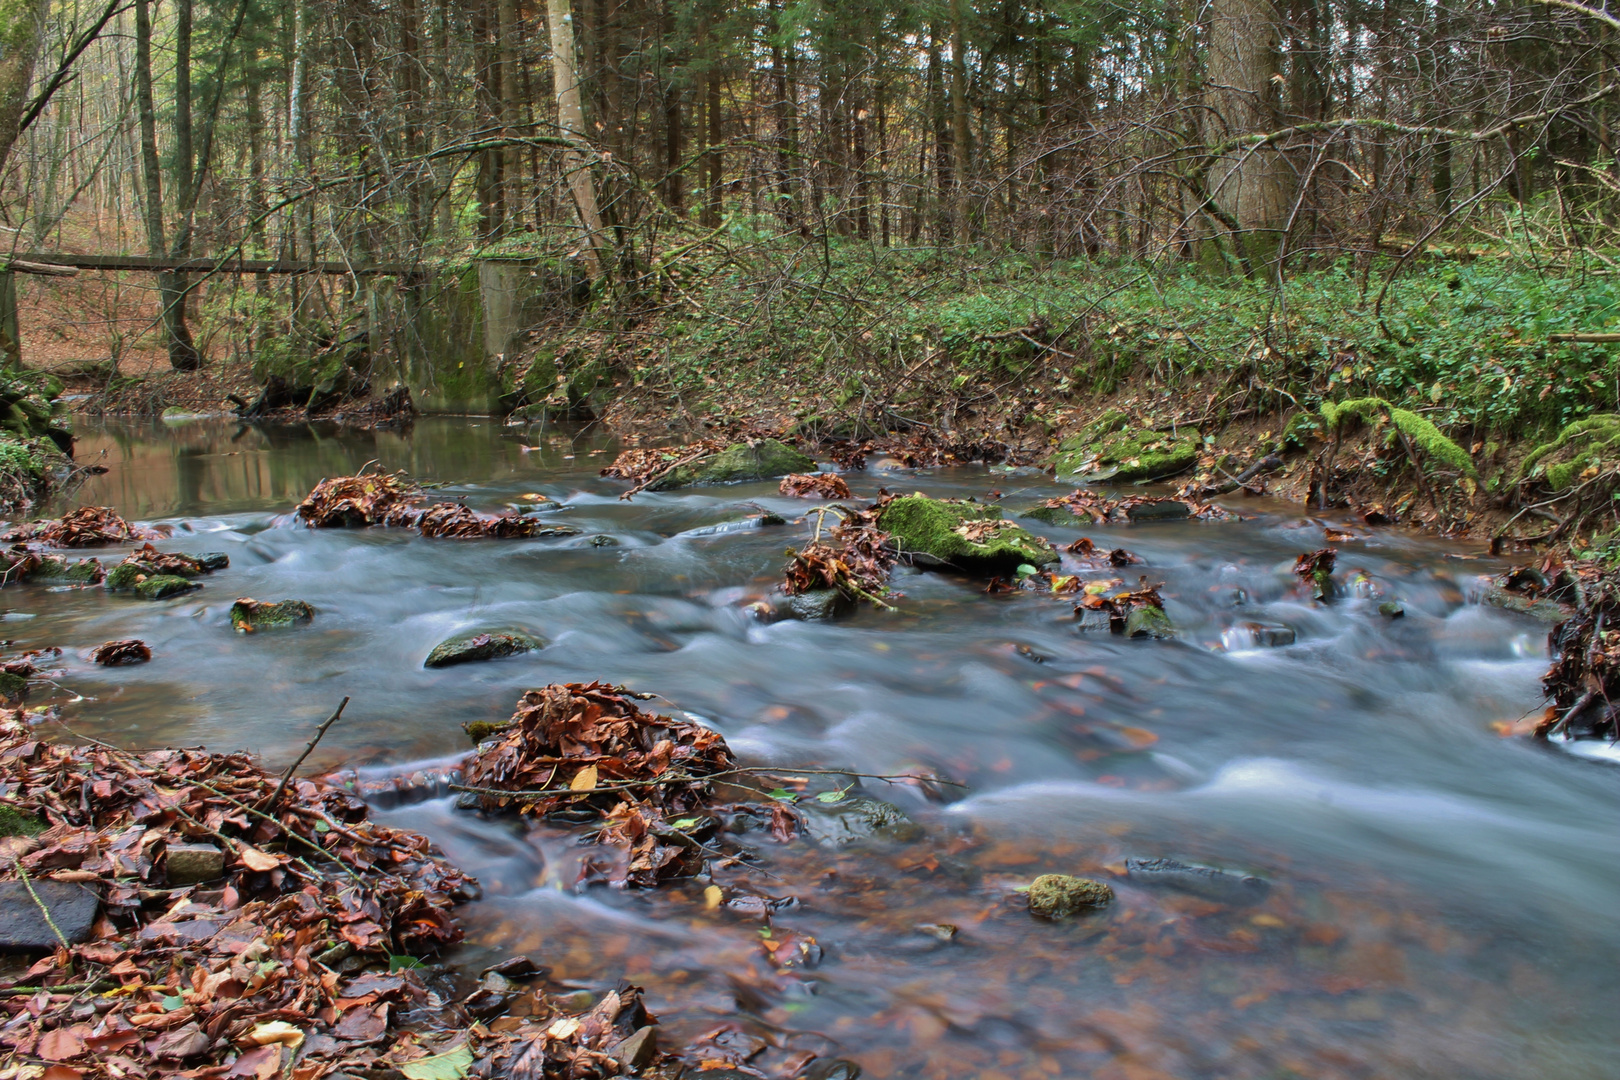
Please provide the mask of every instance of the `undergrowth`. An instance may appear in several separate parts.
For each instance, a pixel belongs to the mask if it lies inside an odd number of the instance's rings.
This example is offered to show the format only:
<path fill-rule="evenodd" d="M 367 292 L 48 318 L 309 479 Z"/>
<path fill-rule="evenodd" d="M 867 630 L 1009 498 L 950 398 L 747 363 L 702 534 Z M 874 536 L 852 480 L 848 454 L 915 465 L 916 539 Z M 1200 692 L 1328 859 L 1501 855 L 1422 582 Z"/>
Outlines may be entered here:
<path fill-rule="evenodd" d="M 1365 296 L 1360 275 L 1348 264 L 1291 276 L 1280 289 L 1261 282 L 1196 274 L 1191 268 L 1038 262 L 1019 256 L 971 261 L 949 260 L 930 250 L 875 250 L 850 243 L 727 253 L 691 251 L 670 272 L 660 302 L 629 317 L 623 307 L 600 304 L 547 352 L 564 371 L 608 360 L 628 386 L 644 386 L 721 411 L 734 392 L 768 387 L 800 415 L 856 407 L 877 396 L 938 408 L 940 394 L 971 398 L 978 386 L 1017 391 L 1039 382 L 1047 395 L 1106 395 L 1132 376 L 1147 376 L 1163 388 L 1202 385 L 1263 391 L 1271 408 L 1316 407 L 1322 402 L 1375 397 L 1438 428 L 1507 433 L 1551 432 L 1593 411 L 1613 411 L 1620 396 L 1620 354 L 1613 345 L 1550 343 L 1552 332 L 1620 330 L 1620 284 L 1591 273 L 1547 274 L 1503 260 L 1437 261 L 1406 271 L 1376 314 L 1377 274 Z"/>

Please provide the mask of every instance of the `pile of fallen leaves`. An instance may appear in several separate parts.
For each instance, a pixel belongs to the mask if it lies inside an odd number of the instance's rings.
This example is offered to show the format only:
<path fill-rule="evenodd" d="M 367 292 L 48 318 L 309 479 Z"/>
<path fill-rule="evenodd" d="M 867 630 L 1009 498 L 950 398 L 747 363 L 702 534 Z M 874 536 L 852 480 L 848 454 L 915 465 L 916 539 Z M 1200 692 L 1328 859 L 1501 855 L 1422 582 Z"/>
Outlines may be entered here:
<path fill-rule="evenodd" d="M 1069 495 L 1047 500 L 1043 505 L 1055 509 L 1064 509 L 1097 525 L 1123 524 L 1144 517 L 1188 517 L 1200 520 L 1223 521 L 1234 519 L 1238 516 L 1218 506 L 1188 498 L 1165 496 L 1133 495 L 1114 500 L 1089 489 L 1078 489 Z"/>
<path fill-rule="evenodd" d="M 53 547 L 91 547 L 125 543 L 156 537 L 155 533 L 129 524 L 110 507 L 86 506 L 70 512 L 59 519 L 35 521 L 4 534 L 0 539 L 14 543 L 38 543 Z"/>
<path fill-rule="evenodd" d="M 1589 563 L 1566 568 L 1551 557 L 1539 568 L 1521 568 L 1502 577 L 1517 583 L 1520 591 L 1541 598 L 1575 603 L 1575 615 L 1554 627 L 1549 636 L 1549 651 L 1555 657 L 1541 683 L 1552 702 L 1534 731 L 1539 736 L 1620 738 L 1620 574 Z"/>
<path fill-rule="evenodd" d="M 569 526 L 549 524 L 536 517 L 520 514 L 482 515 L 459 503 L 437 503 L 423 507 L 424 494 L 400 474 L 365 473 L 322 480 L 296 508 L 296 517 L 312 528 L 362 527 L 376 525 L 416 528 L 428 538 L 524 538 L 572 534 L 575 530 Z"/>
<path fill-rule="evenodd" d="M 876 523 L 888 496 L 860 511 L 850 511 L 822 540 L 819 522 L 814 539 L 801 549 L 788 551 L 790 561 L 784 573 L 784 589 L 789 596 L 825 589 L 837 589 L 852 601 L 863 599 L 881 604 L 881 597 L 888 592 L 888 579 L 897 553 L 889 535 Z"/>
<path fill-rule="evenodd" d="M 1082 590 L 1084 594 L 1074 608 L 1078 617 L 1090 611 L 1107 615 L 1110 633 L 1121 635 L 1126 633 L 1132 611 L 1141 608 L 1163 609 L 1163 598 L 1145 576 L 1140 578 L 1136 590 L 1108 594 L 1110 590 L 1122 584 L 1119 580 L 1087 583 Z"/>
<path fill-rule="evenodd" d="M 635 448 L 621 452 L 609 466 L 601 470 L 602 477 L 629 480 L 640 489 L 679 467 L 713 455 L 724 449 L 727 443 L 714 439 L 705 439 L 678 447 L 657 449 L 653 448 Z"/>
<path fill-rule="evenodd" d="M 1333 599 L 1336 590 L 1332 575 L 1336 563 L 1337 549 L 1330 547 L 1299 555 L 1293 567 L 1293 573 L 1309 586 L 1315 599 L 1325 601 Z"/>
<path fill-rule="evenodd" d="M 120 666 L 149 662 L 152 657 L 150 647 L 141 639 L 125 639 L 106 642 L 94 649 L 89 656 L 92 662 L 105 666 Z"/>
<path fill-rule="evenodd" d="M 635 694 L 604 682 L 552 684 L 524 694 L 512 719 L 479 747 L 466 766 L 464 790 L 474 793 L 487 811 L 510 807 L 557 822 L 595 825 L 599 853 L 605 846 L 617 855 L 584 859 L 581 880 L 647 887 L 695 872 L 706 855 L 722 854 L 703 842 L 718 826 L 713 776 L 737 773 L 736 761 L 721 734 L 690 721 L 646 712 L 637 707 Z M 791 838 L 794 820 L 790 809 L 773 803 L 773 831 Z"/>
<path fill-rule="evenodd" d="M 430 992 L 416 975 L 361 973 L 372 964 L 386 972 L 392 957 L 434 952 L 461 939 L 449 908 L 476 895 L 477 884 L 447 863 L 425 837 L 368 821 L 365 803 L 336 788 L 296 779 L 284 788 L 245 754 L 214 754 L 192 749 L 126 752 L 103 745 L 69 746 L 37 739 L 20 710 L 0 718 L 0 796 L 11 809 L 38 820 L 43 831 L 0 839 L 0 877 L 36 890 L 81 889 L 97 892 L 101 907 L 84 941 L 62 942 L 22 974 L 0 981 L 0 1042 L 19 1058 L 55 1065 L 59 1077 L 290 1076 L 312 1080 L 335 1070 L 396 1067 L 429 1053 L 415 1038 L 394 1032 L 397 1010 L 430 1003 Z M 194 868 L 200 854 L 211 868 L 197 885 L 169 879 L 182 854 Z"/>
<path fill-rule="evenodd" d="M 790 474 L 782 478 L 779 484 L 779 491 L 782 495 L 806 498 L 840 499 L 853 497 L 851 491 L 842 477 L 833 473 L 818 472 L 813 474 Z"/>

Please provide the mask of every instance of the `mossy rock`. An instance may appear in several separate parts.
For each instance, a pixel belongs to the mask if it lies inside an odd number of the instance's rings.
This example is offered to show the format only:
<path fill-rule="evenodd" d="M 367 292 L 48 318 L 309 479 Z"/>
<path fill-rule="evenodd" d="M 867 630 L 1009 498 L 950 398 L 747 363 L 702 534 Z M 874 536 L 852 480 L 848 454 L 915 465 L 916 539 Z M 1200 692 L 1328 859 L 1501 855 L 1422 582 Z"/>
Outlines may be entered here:
<path fill-rule="evenodd" d="M 149 571 L 138 563 L 123 562 L 116 565 L 108 571 L 103 581 L 103 585 L 107 590 L 117 592 L 132 591 L 150 575 Z"/>
<path fill-rule="evenodd" d="M 1131 638 L 1149 638 L 1162 639 L 1174 637 L 1175 633 L 1174 625 L 1165 611 L 1161 608 L 1149 605 L 1135 606 L 1127 616 L 1124 629 L 1125 636 Z"/>
<path fill-rule="evenodd" d="M 934 499 L 920 494 L 893 499 L 880 514 L 879 527 L 891 534 L 900 551 L 921 566 L 955 569 L 978 576 L 1010 576 L 1022 564 L 1041 566 L 1061 562 L 1060 554 L 1048 543 L 1016 525 L 1004 524 L 982 542 L 971 541 L 959 530 L 977 522 L 1003 520 L 1000 505 Z"/>
<path fill-rule="evenodd" d="M 1060 919 L 1088 910 L 1103 907 L 1113 900 L 1112 888 L 1105 883 L 1094 880 L 1059 874 L 1047 874 L 1036 878 L 1027 891 L 1030 912 L 1049 919 Z"/>
<path fill-rule="evenodd" d="M 10 703 L 16 703 L 22 701 L 26 696 L 28 688 L 28 678 L 8 671 L 0 671 L 0 697 Z"/>
<path fill-rule="evenodd" d="M 314 616 L 314 609 L 308 603 L 301 600 L 291 599 L 273 603 L 264 603 L 239 598 L 232 606 L 229 613 L 230 622 L 235 630 L 249 632 L 261 629 L 287 627 L 310 622 Z"/>
<path fill-rule="evenodd" d="M 1091 480 L 1111 479 L 1123 482 L 1146 481 L 1170 476 L 1182 472 L 1196 464 L 1203 439 L 1195 428 L 1181 428 L 1170 434 L 1134 426 L 1127 415 L 1117 410 L 1109 410 L 1080 433 L 1061 442 L 1053 463 L 1057 476 L 1081 476 Z"/>
<path fill-rule="evenodd" d="M 495 631 L 458 635 L 439 643 L 429 654 L 424 663 L 425 668 L 439 668 L 464 663 L 497 659 L 520 654 L 541 648 L 544 644 L 537 639 L 521 632 L 509 631 Z"/>
<path fill-rule="evenodd" d="M 47 555 L 41 558 L 39 565 L 27 575 L 30 579 L 59 581 L 75 584 L 97 584 L 103 580 L 103 567 L 97 559 L 70 560 L 60 556 Z"/>
<path fill-rule="evenodd" d="M 778 440 L 766 439 L 751 447 L 745 443 L 734 444 L 715 454 L 679 468 L 652 485 L 652 490 L 669 490 L 683 487 L 722 484 L 766 479 L 815 470 L 814 460 Z"/>
<path fill-rule="evenodd" d="M 148 576 L 136 585 L 134 590 L 140 597 L 150 600 L 159 600 L 200 589 L 201 585 L 189 579 L 176 575 L 163 575 Z"/>
<path fill-rule="evenodd" d="M 0 836 L 34 836 L 45 830 L 48 826 L 33 816 L 25 813 L 8 804 L 0 803 Z"/>

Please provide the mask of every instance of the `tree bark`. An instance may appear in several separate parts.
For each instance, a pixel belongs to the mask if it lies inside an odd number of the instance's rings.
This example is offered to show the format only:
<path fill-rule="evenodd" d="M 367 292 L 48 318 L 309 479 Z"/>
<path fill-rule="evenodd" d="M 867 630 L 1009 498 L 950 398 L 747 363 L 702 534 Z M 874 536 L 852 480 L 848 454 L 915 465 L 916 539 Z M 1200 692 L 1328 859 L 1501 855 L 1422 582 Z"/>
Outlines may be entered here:
<path fill-rule="evenodd" d="M 604 275 L 604 239 L 591 166 L 583 141 L 586 131 L 575 56 L 574 32 L 570 0 L 547 0 L 548 20 L 551 41 L 559 126 L 563 134 L 576 142 L 563 155 L 563 163 L 568 179 L 584 242 L 587 273 L 594 282 Z"/>
<path fill-rule="evenodd" d="M 22 115 L 26 106 L 36 61 L 42 46 L 50 3 L 46 0 L 11 0 L 0 8 L 0 171 L 3 167 L 18 136 Z"/>

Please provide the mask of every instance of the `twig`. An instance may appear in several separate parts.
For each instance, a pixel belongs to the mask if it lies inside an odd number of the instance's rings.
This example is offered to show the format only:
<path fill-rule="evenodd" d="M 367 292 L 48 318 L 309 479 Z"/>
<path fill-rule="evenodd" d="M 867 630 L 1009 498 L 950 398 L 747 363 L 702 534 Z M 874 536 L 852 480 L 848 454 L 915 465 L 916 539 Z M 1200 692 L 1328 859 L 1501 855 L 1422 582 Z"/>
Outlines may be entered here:
<path fill-rule="evenodd" d="M 36 892 L 29 876 L 19 860 L 15 865 L 20 878 L 30 896 L 38 907 L 49 927 L 65 949 L 71 949 L 71 944 L 54 920 L 49 909 Z"/>
<path fill-rule="evenodd" d="M 104 977 L 92 981 L 51 986 L 22 986 L 0 989 L 0 996 L 30 996 L 42 991 L 54 994 L 63 994 L 71 992 L 93 991 L 105 986 L 115 986 L 115 981 Z M 143 989 L 159 989 L 156 987 L 143 987 Z"/>
<path fill-rule="evenodd" d="M 921 776 L 913 774 L 868 774 L 839 769 L 801 769 L 758 766 L 735 768 L 699 776 L 682 773 L 643 780 L 632 780 L 599 785 L 588 790 L 574 790 L 570 788 L 550 788 L 534 790 L 510 790 L 455 784 L 449 786 L 453 791 L 507 798 L 538 798 L 559 795 L 590 795 L 598 792 L 661 786 L 669 784 L 705 782 L 726 776 L 763 774 L 777 776 L 796 775 L 832 775 L 881 780 L 887 783 L 900 783 L 906 781 L 924 781 L 964 788 L 965 784 L 933 776 Z"/>
<path fill-rule="evenodd" d="M 350 699 L 346 695 L 332 715 L 324 721 L 298 758 L 284 772 L 278 785 L 265 805 L 265 809 L 273 809 L 288 785 L 295 771 L 314 749 L 331 725 L 339 719 Z"/>
<path fill-rule="evenodd" d="M 653 483 L 668 475 L 677 469 L 710 455 L 715 452 L 706 447 L 692 454 L 676 460 L 663 469 L 650 475 L 627 491 L 619 496 L 621 501 L 628 500 L 634 495 L 644 490 Z"/>

